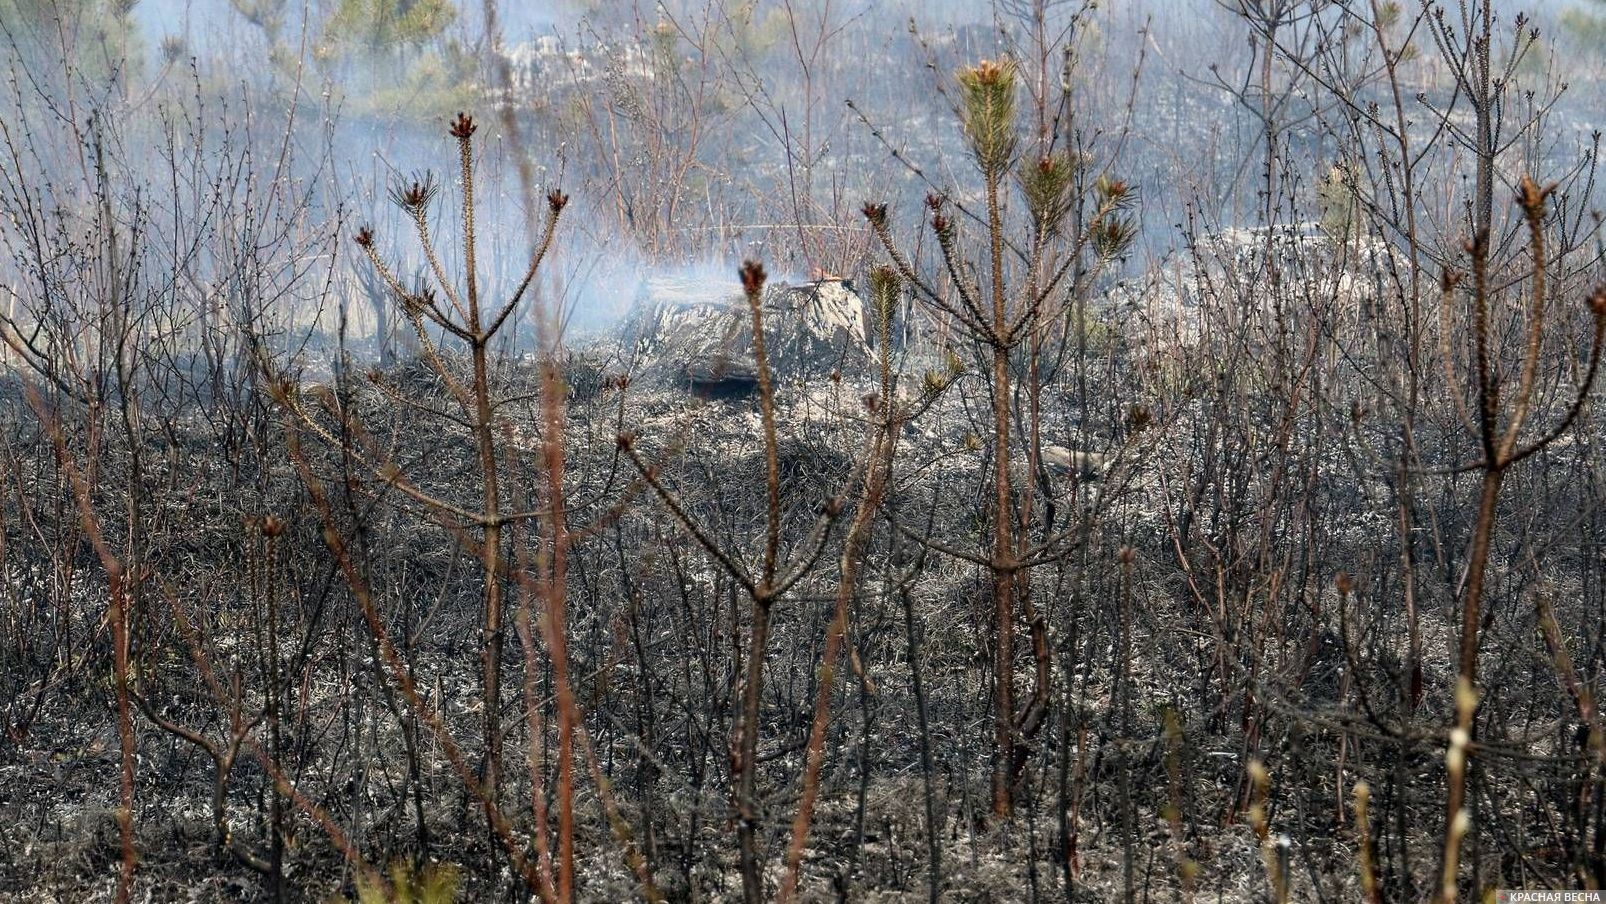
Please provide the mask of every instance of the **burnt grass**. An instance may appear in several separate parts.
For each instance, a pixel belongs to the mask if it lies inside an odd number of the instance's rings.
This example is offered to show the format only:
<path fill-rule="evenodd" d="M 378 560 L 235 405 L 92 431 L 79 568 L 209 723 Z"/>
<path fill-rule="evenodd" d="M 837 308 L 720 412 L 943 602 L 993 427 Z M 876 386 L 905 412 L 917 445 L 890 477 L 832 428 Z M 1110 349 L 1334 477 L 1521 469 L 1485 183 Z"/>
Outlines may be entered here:
<path fill-rule="evenodd" d="M 1445 779 L 1441 726 L 1454 688 L 1452 557 L 1423 589 L 1424 674 L 1413 702 L 1390 550 L 1378 539 L 1388 482 L 1354 468 L 1354 431 L 1312 414 L 1280 448 L 1212 436 L 1210 398 L 1181 402 L 1146 430 L 1080 405 L 1085 387 L 1050 385 L 1044 435 L 1078 435 L 1114 456 L 1099 474 L 1036 474 L 1035 488 L 1076 541 L 1032 569 L 1032 590 L 1052 643 L 1050 715 L 1026 741 L 1014 819 L 988 818 L 991 587 L 983 570 L 910 539 L 979 551 L 985 535 L 985 387 L 963 373 L 901 433 L 887 516 L 877 521 L 849 626 L 849 656 L 836 668 L 822 790 L 801 874 L 804 900 L 927 900 L 932 845 L 937 846 L 942 900 L 963 901 L 1181 899 L 1185 867 L 1202 900 L 1265 901 L 1269 884 L 1250 814 L 1249 759 L 1270 767 L 1269 824 L 1283 847 L 1294 901 L 1356 901 L 1360 879 L 1350 786 L 1371 785 L 1379 863 L 1396 896 L 1435 875 Z M 281 711 L 277 765 L 373 864 L 418 855 L 462 868 L 461 900 L 518 900 L 523 894 L 439 743 L 401 696 L 324 541 L 324 526 L 286 448 L 286 419 L 267 397 L 238 394 L 238 409 L 184 405 L 146 417 L 140 437 L 146 574 L 132 620 L 133 691 L 160 717 L 225 743 L 233 715 L 256 720 L 266 704 L 268 594 L 276 598 Z M 570 670 L 600 766 L 660 889 L 672 900 L 739 900 L 729 756 L 748 612 L 736 588 L 643 487 L 616 440 L 623 429 L 713 541 L 752 562 L 762 547 L 764 460 L 755 398 L 699 399 L 671 386 L 618 383 L 614 358 L 577 352 L 565 366 L 570 521 L 583 528 L 569 574 Z M 14 390 L 6 395 L 5 605 L 14 630 L 0 674 L 0 901 L 111 901 L 116 888 L 119 755 L 104 577 L 69 496 L 71 480 L 36 412 Z M 303 429 L 298 453 L 328 491 L 338 525 L 418 688 L 471 757 L 479 750 L 479 576 L 463 537 Z M 1556 877 L 1566 872 L 1566 813 L 1578 819 L 1577 718 L 1546 661 L 1516 540 L 1495 576 L 1485 665 L 1487 761 L 1477 796 L 1483 844 L 1466 855 L 1483 871 Z M 137 900 L 272 900 L 271 878 L 246 862 L 269 851 L 272 784 L 258 759 L 242 752 L 226 784 L 228 842 L 213 836 L 214 761 L 142 710 L 135 711 Z M 760 740 L 761 833 L 771 888 L 779 885 L 839 569 L 837 536 L 774 610 Z M 477 498 L 474 450 L 467 433 L 396 407 L 382 385 L 443 408 L 451 402 L 426 367 L 406 365 L 299 390 L 335 434 L 343 411 L 424 490 L 469 505 Z M 777 408 L 784 547 L 805 543 L 826 501 L 848 493 L 865 445 L 863 374 L 782 384 Z M 523 714 L 524 651 L 507 631 L 504 807 L 527 836 L 531 789 L 525 751 L 537 747 L 549 807 L 555 792 L 553 675 L 543 648 L 532 668 L 545 730 L 532 741 Z M 285 803 L 282 893 L 291 901 L 353 895 L 354 870 L 306 810 Z M 577 898 L 631 900 L 640 890 L 582 764 L 576 788 Z M 536 369 L 512 362 L 499 377 L 511 498 L 536 498 L 541 435 Z M 1597 565 L 1584 561 L 1596 514 L 1576 533 L 1551 534 L 1545 582 L 1564 625 L 1599 627 Z M 1541 529 L 1542 513 L 1567 511 L 1581 464 L 1563 451 L 1514 481 L 1510 536 Z M 92 500 L 113 548 L 125 548 L 131 460 L 125 444 L 106 443 Z M 1471 481 L 1449 474 L 1434 484 L 1451 544 Z M 1270 455 L 1311 474 L 1294 505 L 1274 487 Z M 265 513 L 285 519 L 271 548 L 249 520 Z M 1029 650 L 1021 650 L 1016 681 L 1023 694 L 1035 679 Z M 227 693 L 223 704 L 197 672 L 203 656 Z M 69 444 L 83 439 L 84 422 L 61 417 Z M 1337 571 L 1358 575 L 1349 594 L 1333 589 Z"/>

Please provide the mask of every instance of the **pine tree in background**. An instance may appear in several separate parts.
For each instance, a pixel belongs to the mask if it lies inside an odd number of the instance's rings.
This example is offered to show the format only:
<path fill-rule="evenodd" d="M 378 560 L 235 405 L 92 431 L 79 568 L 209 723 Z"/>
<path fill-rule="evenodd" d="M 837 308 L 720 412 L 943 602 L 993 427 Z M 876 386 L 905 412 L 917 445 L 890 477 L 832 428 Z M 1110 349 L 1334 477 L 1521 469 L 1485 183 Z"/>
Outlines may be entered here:
<path fill-rule="evenodd" d="M 343 45 L 369 57 L 403 56 L 440 38 L 457 17 L 457 11 L 451 0 L 340 0 L 323 26 L 324 45 Z"/>
<path fill-rule="evenodd" d="M 358 116 L 400 116 L 428 119 L 446 116 L 452 111 L 472 104 L 480 87 L 473 60 L 462 46 L 446 37 L 449 28 L 458 21 L 459 12 L 452 0 L 335 0 L 322 17 L 306 24 L 319 37 L 310 58 L 322 76 L 344 93 L 343 108 Z M 295 10 L 284 0 L 229 0 L 236 12 L 262 32 L 273 67 L 289 75 L 297 68 Z"/>
<path fill-rule="evenodd" d="M 1591 50 L 1597 55 L 1602 53 L 1602 48 L 1606 46 L 1606 0 L 1585 0 L 1580 4 L 1570 5 L 1561 12 L 1560 19 L 1563 28 L 1572 35 L 1581 47 Z"/>
<path fill-rule="evenodd" d="M 378 115 L 407 113 L 432 118 L 470 103 L 476 82 L 472 62 L 456 43 L 445 40 L 445 33 L 459 15 L 451 0 L 338 0 L 321 27 L 321 40 L 314 53 L 323 70 L 351 87 L 349 100 L 357 112 Z"/>

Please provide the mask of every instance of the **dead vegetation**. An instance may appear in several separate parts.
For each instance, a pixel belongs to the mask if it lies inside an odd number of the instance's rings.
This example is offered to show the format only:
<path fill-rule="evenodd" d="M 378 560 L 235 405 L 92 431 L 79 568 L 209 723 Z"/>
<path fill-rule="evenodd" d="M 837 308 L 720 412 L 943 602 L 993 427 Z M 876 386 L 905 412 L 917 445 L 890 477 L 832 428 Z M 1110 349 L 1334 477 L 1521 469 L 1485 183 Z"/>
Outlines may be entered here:
<path fill-rule="evenodd" d="M 1078 52 L 1098 20 L 1093 5 L 1009 2 L 1009 53 L 939 77 L 954 139 L 942 182 L 896 150 L 887 167 L 930 193 L 824 202 L 819 136 L 780 128 L 799 253 L 848 265 L 778 292 L 764 263 L 745 261 L 699 306 L 646 305 L 622 332 L 581 340 L 564 295 L 586 227 L 647 197 L 638 239 L 654 262 L 685 249 L 675 226 L 703 137 L 650 143 L 636 175 L 674 178 L 619 189 L 626 157 L 608 155 L 591 201 L 538 179 L 540 119 L 515 109 L 503 66 L 496 123 L 460 114 L 421 141 L 454 175 L 394 175 L 355 227 L 344 218 L 347 174 L 314 149 L 300 85 L 279 128 L 183 112 L 213 92 L 107 72 L 91 103 L 82 72 L 8 87 L 15 115 L 0 119 L 0 334 L 7 350 L 0 413 L 0 900 L 1123 900 L 1453 902 L 1507 887 L 1606 886 L 1606 739 L 1598 710 L 1606 616 L 1596 384 L 1606 320 L 1591 148 L 1551 178 L 1508 151 L 1550 125 L 1545 102 L 1514 126 L 1528 24 L 1505 34 L 1487 6 L 1239 4 L 1230 21 L 1253 36 L 1248 65 L 1209 73 L 1255 127 L 1242 230 L 1190 219 L 1181 250 L 1136 280 L 1146 185 L 1123 170 L 1143 122 L 1134 96 L 1118 129 L 1089 129 Z M 621 103 L 630 67 L 611 69 L 610 95 L 580 109 L 597 145 L 612 122 L 701 124 L 694 89 L 738 38 L 665 12 L 648 36 L 681 80 L 640 110 Z M 782 3 L 811 114 L 832 30 Z M 1297 140 L 1312 120 L 1342 158 L 1313 186 Z M 725 74 L 764 121 L 790 102 L 767 94 L 750 61 Z M 1465 191 L 1442 184 L 1462 156 L 1476 165 Z M 700 35 L 698 72 L 667 52 Z M 1444 80 L 1452 97 L 1407 91 L 1415 78 Z"/>

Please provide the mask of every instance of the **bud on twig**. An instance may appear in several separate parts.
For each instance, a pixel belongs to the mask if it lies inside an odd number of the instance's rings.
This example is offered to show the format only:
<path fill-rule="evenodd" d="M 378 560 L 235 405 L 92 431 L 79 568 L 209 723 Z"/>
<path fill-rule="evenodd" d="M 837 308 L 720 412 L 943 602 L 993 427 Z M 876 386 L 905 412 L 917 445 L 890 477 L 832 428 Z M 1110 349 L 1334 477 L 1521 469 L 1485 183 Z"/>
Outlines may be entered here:
<path fill-rule="evenodd" d="M 1519 183 L 1519 204 L 1528 216 L 1535 218 L 1542 218 L 1544 214 L 1544 205 L 1549 196 L 1554 192 L 1557 187 L 1555 183 L 1542 187 L 1529 176 L 1524 176 Z"/>
<path fill-rule="evenodd" d="M 1447 293 L 1453 289 L 1461 281 L 1461 275 L 1446 267 L 1441 270 L 1440 283 L 1441 291 Z"/>
<path fill-rule="evenodd" d="M 744 263 L 739 272 L 744 292 L 750 296 L 755 295 L 762 292 L 767 276 L 761 263 L 749 260 Z"/>
<path fill-rule="evenodd" d="M 410 212 L 415 213 L 423 211 L 438 193 L 438 185 L 432 173 L 426 171 L 421 175 L 415 175 L 409 183 L 396 186 L 390 190 L 390 197 L 397 205 Z"/>

